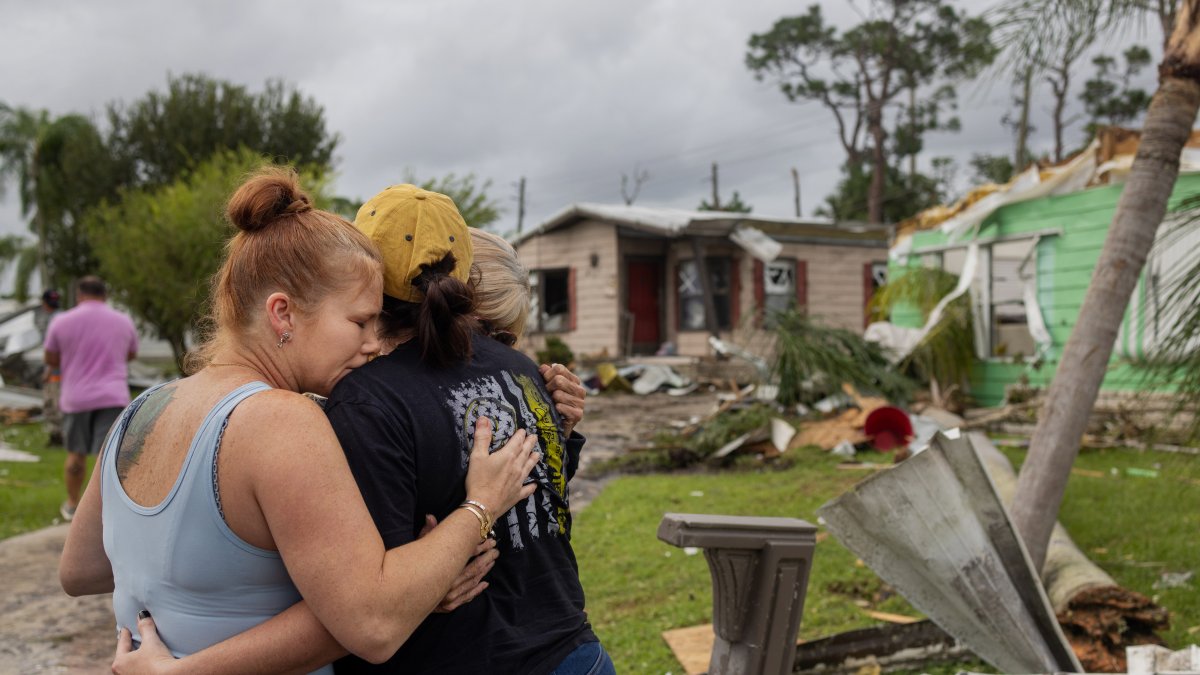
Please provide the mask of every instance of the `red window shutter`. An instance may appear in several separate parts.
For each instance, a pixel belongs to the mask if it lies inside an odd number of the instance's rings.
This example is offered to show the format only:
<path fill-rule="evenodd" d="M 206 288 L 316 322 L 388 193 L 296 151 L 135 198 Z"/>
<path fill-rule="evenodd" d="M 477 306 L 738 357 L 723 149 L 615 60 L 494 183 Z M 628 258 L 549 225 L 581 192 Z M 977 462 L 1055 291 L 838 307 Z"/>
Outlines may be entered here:
<path fill-rule="evenodd" d="M 864 263 L 863 268 L 863 328 L 869 325 L 870 319 L 868 307 L 874 292 L 874 288 L 872 272 L 872 263 Z"/>
<path fill-rule="evenodd" d="M 795 260 L 795 277 L 796 307 L 799 312 L 807 313 L 808 284 L 807 279 L 807 262 L 803 260 Z"/>
<path fill-rule="evenodd" d="M 760 328 L 763 324 L 763 318 L 765 314 L 764 264 L 759 260 L 755 259 L 753 265 L 752 273 L 753 277 L 753 293 L 755 309 L 755 326 Z"/>
<path fill-rule="evenodd" d="M 741 284 L 740 273 L 740 257 L 732 257 L 730 261 L 731 272 L 730 270 L 731 281 L 730 291 L 731 295 L 730 302 L 730 330 L 736 327 L 740 318 L 740 288 Z"/>
<path fill-rule="evenodd" d="M 576 300 L 576 269 L 572 266 L 568 271 L 568 302 L 569 306 L 568 327 L 568 331 L 572 331 L 576 330 L 577 305 Z"/>

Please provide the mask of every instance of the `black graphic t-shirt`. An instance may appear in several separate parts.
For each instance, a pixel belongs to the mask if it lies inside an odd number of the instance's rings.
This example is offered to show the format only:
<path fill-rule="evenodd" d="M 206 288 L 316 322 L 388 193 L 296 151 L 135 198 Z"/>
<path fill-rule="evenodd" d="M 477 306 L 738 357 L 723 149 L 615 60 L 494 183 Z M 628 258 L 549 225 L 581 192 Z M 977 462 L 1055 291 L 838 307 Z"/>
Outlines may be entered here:
<path fill-rule="evenodd" d="M 466 498 L 464 484 L 476 420 L 481 414 L 494 420 L 493 450 L 498 449 L 519 428 L 538 435 L 543 458 L 530 476 L 538 482 L 538 491 L 505 514 L 497 515 L 494 527 L 500 556 L 485 579 L 490 585 L 479 597 L 452 612 L 428 617 L 390 661 L 377 666 L 351 656 L 336 662 L 337 673 L 384 672 L 423 673 L 550 673 L 575 647 L 596 639 L 588 624 L 575 556 L 570 544 L 571 519 L 567 483 L 576 466 L 581 438 L 564 439 L 561 421 L 534 363 L 521 353 L 479 335 L 474 340 L 471 361 L 440 370 L 422 364 L 417 346 L 411 342 L 347 375 L 334 390 L 325 408 L 384 542 L 389 550 L 415 540 L 428 513 L 442 520 Z"/>

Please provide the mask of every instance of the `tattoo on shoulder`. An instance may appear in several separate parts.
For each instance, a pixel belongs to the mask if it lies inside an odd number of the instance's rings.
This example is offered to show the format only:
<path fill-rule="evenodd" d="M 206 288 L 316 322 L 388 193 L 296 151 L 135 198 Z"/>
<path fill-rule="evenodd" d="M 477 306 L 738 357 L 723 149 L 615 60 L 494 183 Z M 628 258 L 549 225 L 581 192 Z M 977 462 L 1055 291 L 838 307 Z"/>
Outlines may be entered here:
<path fill-rule="evenodd" d="M 124 481 L 132 467 L 136 465 L 144 449 L 146 440 L 154 429 L 162 413 L 174 398 L 176 385 L 172 384 L 160 389 L 145 400 L 129 422 L 116 459 L 116 467 L 119 480 Z"/>

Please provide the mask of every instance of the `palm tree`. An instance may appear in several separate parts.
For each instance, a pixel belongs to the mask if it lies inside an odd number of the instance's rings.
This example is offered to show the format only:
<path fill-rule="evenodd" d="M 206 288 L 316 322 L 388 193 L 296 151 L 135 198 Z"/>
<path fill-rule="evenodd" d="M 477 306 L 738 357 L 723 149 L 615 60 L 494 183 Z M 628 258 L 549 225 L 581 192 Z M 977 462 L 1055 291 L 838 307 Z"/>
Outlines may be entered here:
<path fill-rule="evenodd" d="M 45 272 L 41 214 L 38 208 L 37 147 L 50 122 L 47 110 L 34 111 L 24 108 L 14 108 L 0 101 L 0 198 L 4 197 L 6 185 L 10 180 L 16 182 L 21 214 L 25 217 L 32 216 L 32 227 L 39 236 L 36 247 L 23 245 L 23 240 L 7 239 L 0 251 L 0 259 L 4 260 L 3 267 L 17 260 L 16 294 L 21 300 L 28 296 L 29 281 L 35 267 L 41 270 L 43 287 L 47 284 Z"/>
<path fill-rule="evenodd" d="M 1082 436 L 1108 366 L 1119 327 L 1150 250 L 1178 176 L 1180 153 L 1189 137 L 1200 106 L 1200 0 L 1176 0 L 1174 6 L 1174 24 L 1165 45 L 1159 85 L 1148 110 L 1138 148 L 1074 328 L 1064 348 L 1018 480 L 1011 514 L 1035 565 L 1040 569 Z M 1143 18 L 1143 3 L 1133 0 L 1017 0 L 1006 8 L 1014 22 L 1023 22 L 1034 44 L 1068 34 L 1069 22 L 1086 21 L 1111 31 Z M 1171 8 L 1164 2 L 1155 17 L 1169 16 Z"/>

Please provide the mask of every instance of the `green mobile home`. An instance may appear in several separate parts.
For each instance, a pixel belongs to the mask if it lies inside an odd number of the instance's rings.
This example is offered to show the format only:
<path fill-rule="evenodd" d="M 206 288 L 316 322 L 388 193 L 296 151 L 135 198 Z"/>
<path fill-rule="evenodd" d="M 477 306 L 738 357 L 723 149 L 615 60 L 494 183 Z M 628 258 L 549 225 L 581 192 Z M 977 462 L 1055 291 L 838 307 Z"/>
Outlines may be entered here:
<path fill-rule="evenodd" d="M 1045 386 L 1052 378 L 1065 342 L 1074 326 L 1123 186 L 1119 183 L 1086 187 L 1100 173 L 1094 160 L 1084 171 L 1083 186 L 1064 185 L 1042 196 L 981 205 L 975 217 L 900 235 L 891 251 L 890 272 L 901 275 L 905 267 L 919 265 L 941 268 L 958 275 L 969 275 L 974 320 L 977 361 L 970 380 L 971 394 L 980 405 L 996 405 L 1003 400 L 1007 386 L 1025 378 L 1031 386 Z M 1200 196 L 1200 173 L 1182 173 L 1176 184 L 1168 214 L 1125 317 L 1103 390 L 1134 391 L 1148 388 L 1143 376 L 1127 362 L 1151 349 L 1169 325 L 1172 311 L 1165 301 L 1164 276 L 1200 255 L 1200 226 L 1186 224 L 1190 214 L 1181 208 L 1189 198 Z M 920 327 L 921 317 L 912 312 L 897 311 L 891 319 L 899 326 Z"/>

